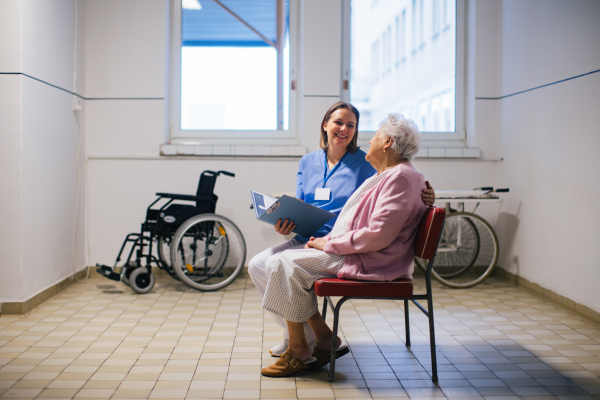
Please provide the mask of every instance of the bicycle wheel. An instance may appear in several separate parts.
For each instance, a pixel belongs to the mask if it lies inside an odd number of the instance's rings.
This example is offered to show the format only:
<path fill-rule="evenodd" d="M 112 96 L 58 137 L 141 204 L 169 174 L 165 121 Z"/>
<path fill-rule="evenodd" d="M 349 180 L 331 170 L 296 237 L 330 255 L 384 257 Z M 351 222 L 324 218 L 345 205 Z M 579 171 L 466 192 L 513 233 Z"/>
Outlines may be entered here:
<path fill-rule="evenodd" d="M 456 212 L 447 216 L 432 270 L 432 276 L 441 283 L 452 288 L 466 288 L 474 286 L 482 282 L 490 275 L 497 262 L 499 251 L 498 241 L 495 233 L 487 221 L 475 214 L 466 212 Z M 417 264 L 423 269 L 425 264 L 423 260 L 417 260 Z"/>
<path fill-rule="evenodd" d="M 174 279 L 179 280 L 179 277 L 174 271 L 171 267 L 170 254 L 170 244 L 173 236 L 165 235 L 160 235 L 157 240 L 157 250 L 159 258 L 163 265 L 163 269 Z"/>
<path fill-rule="evenodd" d="M 182 282 L 195 289 L 203 291 L 212 291 L 220 289 L 231 283 L 240 273 L 244 265 L 246 254 L 246 247 L 244 238 L 237 226 L 227 218 L 214 214 L 200 214 L 185 221 L 174 234 L 171 242 L 170 251 L 171 266 Z"/>

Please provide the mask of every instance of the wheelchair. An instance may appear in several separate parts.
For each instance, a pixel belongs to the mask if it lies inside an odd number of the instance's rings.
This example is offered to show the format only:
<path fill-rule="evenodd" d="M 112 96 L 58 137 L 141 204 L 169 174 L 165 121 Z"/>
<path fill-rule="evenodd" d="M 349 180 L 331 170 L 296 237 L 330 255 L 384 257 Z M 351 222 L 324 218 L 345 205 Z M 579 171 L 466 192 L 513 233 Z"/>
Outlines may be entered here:
<path fill-rule="evenodd" d="M 240 230 L 232 221 L 215 213 L 218 196 L 214 194 L 214 188 L 218 175 L 234 176 L 233 172 L 221 171 L 215 172 L 208 170 L 201 173 L 196 195 L 157 193 L 158 198 L 148 206 L 145 220 L 141 225 L 141 233 L 129 233 L 124 240 L 113 267 L 96 264 L 97 272 L 110 279 L 123 282 L 131 287 L 134 292 L 141 294 L 151 292 L 156 280 L 152 268 L 153 264 L 165 271 L 172 277 L 199 291 L 214 291 L 225 287 L 235 280 L 242 270 L 246 255 L 246 246 L 244 238 Z M 130 247 L 127 257 L 119 273 L 114 271 L 129 243 Z M 158 255 L 154 256 L 154 244 Z"/>

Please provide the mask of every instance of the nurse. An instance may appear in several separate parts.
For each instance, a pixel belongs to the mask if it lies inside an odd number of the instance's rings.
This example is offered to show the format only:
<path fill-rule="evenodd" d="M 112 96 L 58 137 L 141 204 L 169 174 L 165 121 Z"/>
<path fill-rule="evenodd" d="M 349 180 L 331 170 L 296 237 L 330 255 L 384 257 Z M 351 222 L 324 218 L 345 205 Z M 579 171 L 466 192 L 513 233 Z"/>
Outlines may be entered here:
<path fill-rule="evenodd" d="M 377 172 L 365 158 L 366 154 L 357 147 L 359 115 L 358 110 L 349 103 L 339 102 L 332 105 L 325 114 L 321 126 L 320 150 L 307 154 L 301 158 L 297 175 L 296 198 L 335 214 L 336 218 L 331 220 L 311 236 L 322 237 L 330 232 L 345 203 L 355 190 L 368 178 Z M 268 258 L 288 249 L 302 249 L 311 238 L 297 235 L 292 239 L 274 246 L 254 256 L 249 263 L 249 273 L 260 294 L 264 296 L 270 272 L 266 267 Z M 269 350 L 272 356 L 278 357 L 287 350 L 289 339 L 286 321 L 278 315 L 271 313 L 274 321 L 284 329 L 284 341 Z M 283 235 L 289 235 L 296 226 L 293 221 L 279 220 L 275 226 L 275 231 Z M 425 204 L 432 205 L 435 200 L 434 191 L 427 182 L 428 189 L 423 191 L 422 197 Z M 305 321 L 304 326 L 305 336 L 309 345 L 314 348 L 316 341 L 313 331 Z"/>

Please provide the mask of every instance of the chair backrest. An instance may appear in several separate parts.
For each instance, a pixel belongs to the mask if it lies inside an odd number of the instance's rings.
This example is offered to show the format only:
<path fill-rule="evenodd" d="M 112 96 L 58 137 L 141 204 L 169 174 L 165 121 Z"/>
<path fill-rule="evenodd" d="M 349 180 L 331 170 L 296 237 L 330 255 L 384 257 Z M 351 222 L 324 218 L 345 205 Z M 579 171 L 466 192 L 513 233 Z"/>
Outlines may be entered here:
<path fill-rule="evenodd" d="M 421 221 L 415 241 L 415 256 L 425 259 L 430 260 L 435 256 L 440 236 L 444 225 L 445 215 L 445 209 L 436 207 L 429 207 Z"/>
<path fill-rule="evenodd" d="M 214 188 L 218 174 L 217 172 L 207 170 L 202 173 L 200 177 L 199 183 L 196 195 L 199 196 L 212 196 L 214 192 Z"/>

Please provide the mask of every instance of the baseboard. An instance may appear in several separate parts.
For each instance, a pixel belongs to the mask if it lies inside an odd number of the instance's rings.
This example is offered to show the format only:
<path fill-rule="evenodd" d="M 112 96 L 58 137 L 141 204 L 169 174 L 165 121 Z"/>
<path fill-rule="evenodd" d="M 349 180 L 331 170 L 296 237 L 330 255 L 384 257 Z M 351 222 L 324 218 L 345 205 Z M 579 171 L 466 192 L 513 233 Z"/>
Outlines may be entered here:
<path fill-rule="evenodd" d="M 498 267 L 494 269 L 493 275 L 510 283 L 518 287 L 528 291 L 544 299 L 569 310 L 579 316 L 589 320 L 600 325 L 600 312 L 582 304 L 576 302 L 536 283 L 530 281 L 525 278 Z M 76 274 L 66 278 L 29 299 L 22 302 L 5 302 L 0 305 L 0 315 L 22 315 L 27 313 L 74 284 L 85 277 L 89 268 L 92 275 L 97 274 L 94 267 L 89 267 L 80 271 Z M 241 272 L 240 276 L 248 277 L 248 268 L 246 265 Z M 167 273 L 157 268 L 153 268 L 153 272 L 158 275 L 166 274 Z M 414 275 L 423 275 L 419 269 L 415 269 Z"/>
<path fill-rule="evenodd" d="M 597 324 L 600 324 L 600 312 L 572 300 L 538 284 L 496 266 L 493 273 L 496 276 L 518 287 L 526 290 L 544 299 L 569 310 L 579 316 L 589 320 Z"/>
<path fill-rule="evenodd" d="M 88 268 L 86 268 L 68 277 L 37 294 L 27 300 L 20 302 L 5 302 L 0 305 L 0 315 L 21 315 L 26 314 L 43 303 L 74 284 L 78 281 L 86 277 Z"/>

